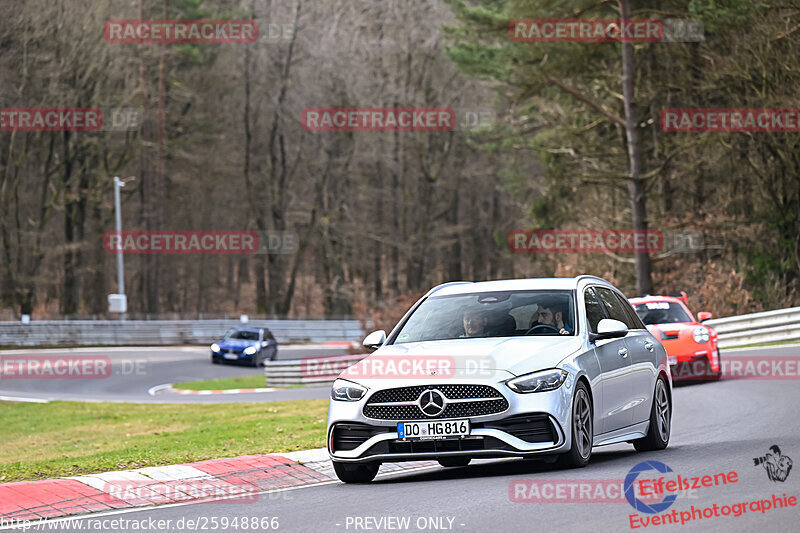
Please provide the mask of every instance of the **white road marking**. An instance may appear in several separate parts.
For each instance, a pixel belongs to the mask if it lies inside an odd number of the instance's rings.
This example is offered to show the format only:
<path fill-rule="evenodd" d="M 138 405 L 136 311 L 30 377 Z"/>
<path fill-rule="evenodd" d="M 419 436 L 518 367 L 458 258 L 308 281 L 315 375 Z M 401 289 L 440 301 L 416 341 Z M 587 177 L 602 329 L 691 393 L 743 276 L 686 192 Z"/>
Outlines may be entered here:
<path fill-rule="evenodd" d="M 33 398 L 20 397 L 4 396 L 0 396 L 0 401 L 4 401 L 26 403 L 49 403 L 49 400 L 45 399 Z"/>

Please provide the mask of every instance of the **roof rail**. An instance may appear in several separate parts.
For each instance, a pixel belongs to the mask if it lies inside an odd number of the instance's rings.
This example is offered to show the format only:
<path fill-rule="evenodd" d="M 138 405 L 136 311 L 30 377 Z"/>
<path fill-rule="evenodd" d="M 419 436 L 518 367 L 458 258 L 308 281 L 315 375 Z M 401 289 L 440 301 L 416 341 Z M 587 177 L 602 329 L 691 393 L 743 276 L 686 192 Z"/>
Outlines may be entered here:
<path fill-rule="evenodd" d="M 598 276 L 583 274 L 585 275 L 580 275 L 575 277 L 576 281 L 579 281 L 583 279 L 591 279 L 601 281 L 610 284 L 608 281 Z"/>
<path fill-rule="evenodd" d="M 430 295 L 446 287 L 456 285 L 465 284 L 469 284 L 474 283 L 469 281 L 455 281 L 453 282 L 447 282 L 434 287 L 429 291 L 428 291 L 427 295 Z"/>

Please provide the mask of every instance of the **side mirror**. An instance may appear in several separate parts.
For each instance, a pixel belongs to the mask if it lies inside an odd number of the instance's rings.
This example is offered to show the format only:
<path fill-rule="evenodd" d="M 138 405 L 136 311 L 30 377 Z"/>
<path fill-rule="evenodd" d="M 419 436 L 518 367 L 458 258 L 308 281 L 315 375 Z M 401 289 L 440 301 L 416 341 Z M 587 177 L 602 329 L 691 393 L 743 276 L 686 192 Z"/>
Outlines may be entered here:
<path fill-rule="evenodd" d="M 598 324 L 598 333 L 589 333 L 589 341 L 594 342 L 600 340 L 617 338 L 621 338 L 626 336 L 628 332 L 628 327 L 621 321 L 613 319 L 602 319 Z"/>
<path fill-rule="evenodd" d="M 362 345 L 369 350 L 374 351 L 385 343 L 386 339 L 386 334 L 384 330 L 379 330 L 373 332 L 366 336 L 362 342 Z"/>
<path fill-rule="evenodd" d="M 697 316 L 699 322 L 703 322 L 712 318 L 712 313 L 708 312 L 699 312 Z"/>

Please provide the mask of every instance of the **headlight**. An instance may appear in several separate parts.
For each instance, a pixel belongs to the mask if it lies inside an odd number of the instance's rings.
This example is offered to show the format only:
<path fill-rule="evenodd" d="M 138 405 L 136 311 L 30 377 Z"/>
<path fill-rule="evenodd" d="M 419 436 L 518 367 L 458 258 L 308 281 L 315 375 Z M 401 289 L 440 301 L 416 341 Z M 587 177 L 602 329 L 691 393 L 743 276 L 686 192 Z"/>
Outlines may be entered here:
<path fill-rule="evenodd" d="M 250 346 L 244 350 L 244 354 L 248 355 L 252 355 L 256 353 L 257 350 L 256 347 Z"/>
<path fill-rule="evenodd" d="M 710 334 L 708 329 L 704 327 L 698 327 L 693 330 L 693 335 L 695 342 L 699 343 L 703 343 L 708 342 L 710 338 Z"/>
<path fill-rule="evenodd" d="M 220 352 L 220 347 L 215 343 L 211 345 L 211 351 L 216 352 Z"/>
<path fill-rule="evenodd" d="M 344 401 L 357 401 L 364 397 L 367 390 L 367 388 L 349 381 L 337 379 L 332 386 L 331 397 L 333 400 Z"/>
<path fill-rule="evenodd" d="M 568 376 L 568 372 L 561 369 L 553 369 L 525 375 L 512 379 L 506 382 L 507 386 L 516 393 L 528 393 L 550 391 L 557 389 L 562 385 Z"/>

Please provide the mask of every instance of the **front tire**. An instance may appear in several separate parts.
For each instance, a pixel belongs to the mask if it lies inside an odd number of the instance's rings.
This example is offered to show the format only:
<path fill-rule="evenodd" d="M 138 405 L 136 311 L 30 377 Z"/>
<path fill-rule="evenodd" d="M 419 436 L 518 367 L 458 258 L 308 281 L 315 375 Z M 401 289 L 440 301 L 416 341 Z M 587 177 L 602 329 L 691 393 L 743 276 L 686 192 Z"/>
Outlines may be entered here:
<path fill-rule="evenodd" d="M 578 382 L 573 399 L 571 422 L 571 446 L 568 452 L 558 457 L 558 465 L 563 468 L 579 468 L 587 465 L 591 456 L 593 439 L 593 411 L 591 399 L 584 383 Z"/>
<path fill-rule="evenodd" d="M 369 483 L 374 479 L 378 472 L 381 463 L 354 464 L 332 461 L 334 470 L 338 478 L 345 483 Z"/>
<path fill-rule="evenodd" d="M 706 358 L 706 381 L 717 381 L 721 379 L 722 375 L 722 369 L 721 356 L 717 347 L 716 352 L 718 364 L 718 371 L 714 373 L 711 369 L 711 362 L 710 358 Z"/>
<path fill-rule="evenodd" d="M 637 451 L 652 451 L 665 449 L 668 444 L 671 431 L 671 401 L 666 382 L 662 376 L 659 376 L 656 383 L 652 406 L 648 431 L 645 437 L 633 441 L 633 445 Z"/>

